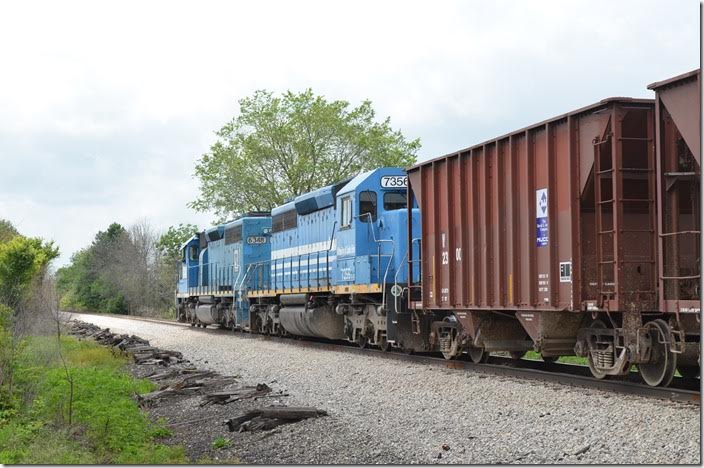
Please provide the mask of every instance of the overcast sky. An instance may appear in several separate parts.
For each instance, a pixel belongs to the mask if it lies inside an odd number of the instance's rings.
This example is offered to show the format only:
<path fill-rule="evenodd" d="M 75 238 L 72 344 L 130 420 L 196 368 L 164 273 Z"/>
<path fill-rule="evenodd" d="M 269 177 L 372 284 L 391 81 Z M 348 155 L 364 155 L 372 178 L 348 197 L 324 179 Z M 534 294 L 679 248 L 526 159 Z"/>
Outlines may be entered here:
<path fill-rule="evenodd" d="M 194 164 L 214 140 L 213 133 L 238 112 L 237 100 L 259 89 L 300 91 L 308 87 L 330 99 L 344 99 L 356 104 L 370 98 L 380 118 L 386 117 L 410 139 L 421 137 L 420 159 L 438 156 L 610 96 L 652 97 L 647 84 L 699 67 L 699 3 L 693 0 L 657 1 L 367 1 L 132 2 L 123 0 L 110 2 L 0 2 L 0 217 L 9 219 L 25 234 L 56 240 L 61 249 L 60 266 L 114 220 L 126 226 L 146 217 L 158 231 L 183 221 L 205 226 L 215 218 L 209 213 L 195 213 L 185 205 L 197 196 L 197 184 L 192 176 Z"/>

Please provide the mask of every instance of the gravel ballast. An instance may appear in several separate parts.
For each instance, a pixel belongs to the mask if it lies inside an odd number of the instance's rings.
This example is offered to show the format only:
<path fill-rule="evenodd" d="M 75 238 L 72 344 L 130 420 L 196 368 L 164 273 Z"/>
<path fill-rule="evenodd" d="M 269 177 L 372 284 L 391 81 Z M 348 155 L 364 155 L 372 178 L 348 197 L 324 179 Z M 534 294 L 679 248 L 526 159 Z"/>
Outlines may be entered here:
<path fill-rule="evenodd" d="M 193 429 L 231 440 L 228 455 L 244 463 L 455 463 L 478 464 L 509 463 L 563 463 L 700 464 L 700 409 L 699 405 L 665 401 L 472 372 L 306 347 L 213 329 L 203 329 L 95 315 L 79 315 L 78 319 L 121 333 L 132 333 L 150 341 L 152 345 L 180 352 L 195 365 L 229 375 L 239 375 L 244 381 L 265 383 L 288 395 L 282 402 L 289 406 L 312 406 L 328 411 L 329 416 L 278 427 L 269 433 L 229 433 L 221 421 L 211 421 Z M 154 410 L 169 419 L 167 411 Z"/>

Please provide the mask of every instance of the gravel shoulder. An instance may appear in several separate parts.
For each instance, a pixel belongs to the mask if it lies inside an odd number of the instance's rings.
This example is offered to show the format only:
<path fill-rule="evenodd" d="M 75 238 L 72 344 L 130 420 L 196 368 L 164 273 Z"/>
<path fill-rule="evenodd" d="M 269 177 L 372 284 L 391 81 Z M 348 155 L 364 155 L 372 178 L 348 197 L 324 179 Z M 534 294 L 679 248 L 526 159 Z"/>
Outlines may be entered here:
<path fill-rule="evenodd" d="M 243 463 L 288 464 L 313 463 L 452 463 L 475 464 L 511 463 L 660 464 L 701 464 L 700 407 L 692 404 L 660 401 L 639 397 L 456 370 L 304 347 L 244 335 L 104 316 L 80 315 L 76 318 L 110 329 L 114 332 L 135 334 L 150 341 L 155 346 L 180 352 L 195 365 L 229 375 L 238 375 L 246 384 L 267 383 L 274 391 L 289 394 L 280 402 L 289 406 L 313 406 L 327 411 L 329 416 L 282 426 L 265 433 L 230 433 L 218 418 L 183 426 L 184 418 L 199 414 L 206 419 L 214 409 L 199 409 L 195 399 L 171 411 L 162 406 L 149 411 L 174 425 L 177 443 L 199 444 L 198 451 L 209 451 L 213 460 L 236 459 Z M 219 451 L 202 445 L 215 436 L 231 440 L 231 447 Z M 241 406 L 226 406 L 231 418 L 242 412 Z M 270 405 L 269 401 L 247 402 L 247 406 Z"/>

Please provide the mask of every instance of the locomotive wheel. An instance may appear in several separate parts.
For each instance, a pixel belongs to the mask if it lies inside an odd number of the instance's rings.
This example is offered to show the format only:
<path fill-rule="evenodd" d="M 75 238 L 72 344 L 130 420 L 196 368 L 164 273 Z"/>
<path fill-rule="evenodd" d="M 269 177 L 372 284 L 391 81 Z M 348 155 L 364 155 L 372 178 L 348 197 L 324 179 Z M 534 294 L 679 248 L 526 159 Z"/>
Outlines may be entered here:
<path fill-rule="evenodd" d="M 665 321 L 659 319 L 647 323 L 646 327 L 649 331 L 651 339 L 651 353 L 650 362 L 638 365 L 641 376 L 646 383 L 651 386 L 668 386 L 672 381 L 676 367 L 677 356 L 670 351 L 668 336 L 670 332 L 669 327 Z"/>
<path fill-rule="evenodd" d="M 471 360 L 475 363 L 486 363 L 489 358 L 489 353 L 484 350 L 484 348 L 474 347 L 473 346 L 469 348 L 468 353 Z"/>
<path fill-rule="evenodd" d="M 519 351 L 513 351 L 509 352 L 511 359 L 516 360 L 520 360 L 523 356 L 526 353 Z"/>

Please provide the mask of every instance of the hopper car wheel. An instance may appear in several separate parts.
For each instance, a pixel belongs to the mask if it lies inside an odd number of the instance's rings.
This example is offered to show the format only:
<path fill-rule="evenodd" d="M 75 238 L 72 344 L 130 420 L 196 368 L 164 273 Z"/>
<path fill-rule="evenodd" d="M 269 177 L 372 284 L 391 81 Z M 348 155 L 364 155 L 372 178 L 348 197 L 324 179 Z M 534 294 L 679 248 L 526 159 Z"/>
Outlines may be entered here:
<path fill-rule="evenodd" d="M 601 380 L 605 378 L 607 374 L 600 370 L 594 365 L 593 361 L 593 357 L 590 351 L 588 357 L 588 366 L 594 378 Z M 600 320 L 594 320 L 590 326 L 590 328 L 607 328 L 605 324 Z"/>
<path fill-rule="evenodd" d="M 387 340 L 385 336 L 383 337 L 382 337 L 380 342 L 379 344 L 379 348 L 380 348 L 382 352 L 388 352 L 390 348 L 390 344 Z"/>
<path fill-rule="evenodd" d="M 195 327 L 195 323 L 193 322 L 191 322 L 190 325 L 191 327 Z"/>
<path fill-rule="evenodd" d="M 409 355 L 413 355 L 414 353 L 414 351 L 412 347 L 402 347 L 401 349 L 404 354 Z"/>
<path fill-rule="evenodd" d="M 520 360 L 523 356 L 526 353 L 519 351 L 513 351 L 509 352 L 511 359 L 516 360 Z"/>
<path fill-rule="evenodd" d="M 358 333 L 356 342 L 360 348 L 366 348 L 368 343 L 368 339 L 363 335 Z"/>
<path fill-rule="evenodd" d="M 670 351 L 669 340 L 670 329 L 665 321 L 659 319 L 647 323 L 646 327 L 649 331 L 652 343 L 651 348 L 651 355 L 650 362 L 638 365 L 641 376 L 646 383 L 651 386 L 668 386 L 672 381 L 676 367 L 677 356 Z"/>
<path fill-rule="evenodd" d="M 700 376 L 700 367 L 696 366 L 682 366 L 677 368 L 682 377 L 687 378 L 696 378 Z"/>
<path fill-rule="evenodd" d="M 472 346 L 469 348 L 468 353 L 471 360 L 475 363 L 486 363 L 489 358 L 489 353 L 482 348 Z"/>
<path fill-rule="evenodd" d="M 541 359 L 546 363 L 550 364 L 555 363 L 557 362 L 560 356 L 545 356 L 541 355 Z"/>

